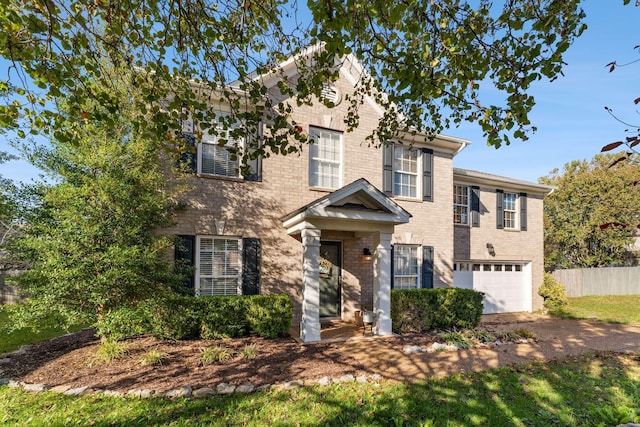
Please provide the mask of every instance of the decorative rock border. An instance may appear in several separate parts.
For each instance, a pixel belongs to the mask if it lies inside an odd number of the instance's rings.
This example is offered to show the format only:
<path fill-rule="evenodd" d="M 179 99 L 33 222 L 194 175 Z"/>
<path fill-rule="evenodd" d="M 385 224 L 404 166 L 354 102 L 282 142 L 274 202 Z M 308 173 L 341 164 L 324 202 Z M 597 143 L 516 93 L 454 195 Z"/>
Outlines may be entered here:
<path fill-rule="evenodd" d="M 124 392 L 93 388 L 86 386 L 73 388 L 67 385 L 50 386 L 45 384 L 33 384 L 6 378 L 0 378 L 0 385 L 6 384 L 11 388 L 19 388 L 26 391 L 37 392 L 48 391 L 71 396 L 96 395 L 101 395 L 114 397 L 155 398 L 167 398 L 171 399 L 182 398 L 203 398 L 216 395 L 247 394 L 272 390 L 290 390 L 302 387 L 318 386 L 356 382 L 361 384 L 383 380 L 382 376 L 378 374 L 356 376 L 348 374 L 337 378 L 325 377 L 312 380 L 296 380 L 275 384 L 265 384 L 257 386 L 250 383 L 235 385 L 224 383 L 218 384 L 215 388 L 205 387 L 194 389 L 188 385 L 184 385 L 178 388 L 163 392 L 150 389 L 134 389 Z"/>
<path fill-rule="evenodd" d="M 520 344 L 526 344 L 535 343 L 536 339 L 526 339 L 522 338 L 515 341 L 497 341 L 477 344 L 469 347 L 462 347 L 456 344 L 447 344 L 436 342 L 427 347 L 423 347 L 415 345 L 405 345 L 403 348 L 403 353 L 407 354 L 418 353 L 431 353 L 445 351 L 456 351 L 475 348 L 490 348 L 509 345 Z"/>

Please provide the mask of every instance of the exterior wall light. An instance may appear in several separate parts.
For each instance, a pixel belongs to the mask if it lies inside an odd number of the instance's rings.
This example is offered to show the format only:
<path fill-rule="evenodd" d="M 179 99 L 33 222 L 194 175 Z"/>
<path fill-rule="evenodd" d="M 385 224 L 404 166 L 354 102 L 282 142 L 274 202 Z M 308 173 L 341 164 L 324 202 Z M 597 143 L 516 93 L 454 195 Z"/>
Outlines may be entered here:
<path fill-rule="evenodd" d="M 361 257 L 362 262 L 367 262 L 372 260 L 373 256 L 369 248 L 364 248 L 362 258 Z"/>

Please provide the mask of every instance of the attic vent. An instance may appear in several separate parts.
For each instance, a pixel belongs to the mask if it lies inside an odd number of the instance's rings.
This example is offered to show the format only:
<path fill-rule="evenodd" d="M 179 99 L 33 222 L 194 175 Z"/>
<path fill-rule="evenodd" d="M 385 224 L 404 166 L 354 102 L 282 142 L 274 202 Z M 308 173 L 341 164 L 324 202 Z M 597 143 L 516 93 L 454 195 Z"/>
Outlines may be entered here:
<path fill-rule="evenodd" d="M 341 100 L 341 96 L 339 91 L 336 87 L 329 84 L 325 83 L 321 91 L 321 98 L 328 101 L 333 103 L 335 105 L 339 104 Z"/>

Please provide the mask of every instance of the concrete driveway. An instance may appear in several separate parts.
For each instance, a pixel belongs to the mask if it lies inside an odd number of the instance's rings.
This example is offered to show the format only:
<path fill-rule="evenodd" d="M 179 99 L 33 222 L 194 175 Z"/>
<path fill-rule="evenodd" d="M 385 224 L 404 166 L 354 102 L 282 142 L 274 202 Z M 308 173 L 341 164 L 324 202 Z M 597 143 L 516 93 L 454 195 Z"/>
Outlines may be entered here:
<path fill-rule="evenodd" d="M 481 326 L 493 331 L 523 329 L 535 332 L 538 342 L 530 344 L 519 344 L 488 348 L 480 348 L 432 353 L 419 353 L 405 354 L 402 347 L 392 340 L 362 340 L 345 342 L 346 350 L 363 363 L 373 373 L 377 373 L 388 379 L 402 382 L 440 378 L 456 373 L 481 371 L 486 369 L 528 362 L 549 360 L 596 351 L 612 351 L 640 353 L 640 327 L 578 320 L 560 319 L 547 316 L 524 313 L 484 316 Z"/>

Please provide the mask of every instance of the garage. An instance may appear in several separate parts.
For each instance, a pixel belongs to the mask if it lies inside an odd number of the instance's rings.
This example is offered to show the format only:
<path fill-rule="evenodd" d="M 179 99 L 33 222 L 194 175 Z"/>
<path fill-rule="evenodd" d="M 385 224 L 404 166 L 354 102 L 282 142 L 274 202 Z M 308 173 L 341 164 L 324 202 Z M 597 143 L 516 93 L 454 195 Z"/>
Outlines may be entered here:
<path fill-rule="evenodd" d="M 484 262 L 465 261 L 454 263 L 454 287 L 470 289 L 485 293 L 484 301 L 483 314 L 531 311 L 532 307 L 531 282 L 531 263 L 519 262 Z"/>

